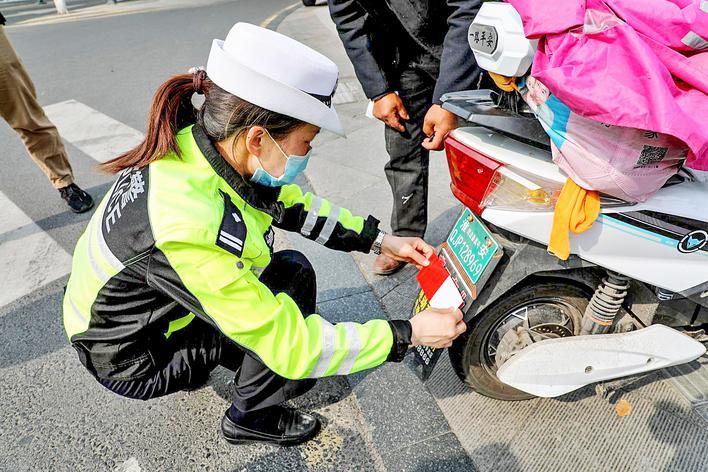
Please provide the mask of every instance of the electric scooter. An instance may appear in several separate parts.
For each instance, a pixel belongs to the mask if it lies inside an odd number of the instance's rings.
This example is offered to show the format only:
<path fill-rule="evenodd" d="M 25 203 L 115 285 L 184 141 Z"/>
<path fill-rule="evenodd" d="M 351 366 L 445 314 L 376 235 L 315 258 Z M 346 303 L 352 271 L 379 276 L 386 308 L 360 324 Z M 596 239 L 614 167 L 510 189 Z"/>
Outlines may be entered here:
<path fill-rule="evenodd" d="M 453 194 L 465 207 L 440 250 L 440 256 L 462 295 L 468 331 L 448 350 L 456 375 L 480 394 L 503 400 L 515 400 L 562 395 L 592 383 L 605 382 L 695 360 L 706 352 L 708 311 L 708 185 L 686 169 L 671 178 L 664 187 L 643 203 L 631 203 L 602 194 L 600 216 L 588 231 L 570 236 L 571 256 L 564 262 L 547 252 L 556 199 L 568 177 L 552 161 L 548 135 L 518 94 L 491 88 L 449 94 L 443 97 L 443 107 L 459 116 L 463 125 L 448 136 L 445 146 Z M 469 41 L 479 65 L 485 70 L 508 75 L 509 69 L 521 76 L 531 65 L 536 44 L 524 37 L 521 19 L 510 4 L 485 1 L 470 28 Z M 416 354 L 428 377 L 440 353 L 421 346 Z M 429 306 L 422 291 L 415 302 L 414 313 Z"/>

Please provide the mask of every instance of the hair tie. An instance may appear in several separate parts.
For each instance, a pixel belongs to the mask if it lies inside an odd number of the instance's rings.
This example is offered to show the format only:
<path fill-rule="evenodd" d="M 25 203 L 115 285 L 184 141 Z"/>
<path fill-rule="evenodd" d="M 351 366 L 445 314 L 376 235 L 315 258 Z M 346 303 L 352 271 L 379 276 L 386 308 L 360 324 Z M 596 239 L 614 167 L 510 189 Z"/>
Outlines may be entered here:
<path fill-rule="evenodd" d="M 203 67 L 191 67 L 188 72 L 192 74 L 193 86 L 195 93 L 202 95 L 204 94 L 203 83 L 207 76 L 206 72 Z"/>

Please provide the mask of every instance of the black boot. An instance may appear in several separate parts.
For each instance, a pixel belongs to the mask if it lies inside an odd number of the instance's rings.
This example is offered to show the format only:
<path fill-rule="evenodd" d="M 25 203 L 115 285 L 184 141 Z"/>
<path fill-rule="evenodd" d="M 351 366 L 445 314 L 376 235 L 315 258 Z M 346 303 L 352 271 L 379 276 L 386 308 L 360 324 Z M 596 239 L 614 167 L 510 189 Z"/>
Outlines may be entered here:
<path fill-rule="evenodd" d="M 319 432 L 321 425 L 319 420 L 311 414 L 278 405 L 248 413 L 240 413 L 233 406 L 225 414 L 222 420 L 222 433 L 227 441 L 233 444 L 240 444 L 254 442 L 263 442 L 286 446 L 301 444 L 311 439 Z"/>
<path fill-rule="evenodd" d="M 91 209 L 94 204 L 92 197 L 88 193 L 84 191 L 75 184 L 73 183 L 65 187 L 59 189 L 61 198 L 65 200 L 70 208 L 75 213 L 82 213 Z"/>

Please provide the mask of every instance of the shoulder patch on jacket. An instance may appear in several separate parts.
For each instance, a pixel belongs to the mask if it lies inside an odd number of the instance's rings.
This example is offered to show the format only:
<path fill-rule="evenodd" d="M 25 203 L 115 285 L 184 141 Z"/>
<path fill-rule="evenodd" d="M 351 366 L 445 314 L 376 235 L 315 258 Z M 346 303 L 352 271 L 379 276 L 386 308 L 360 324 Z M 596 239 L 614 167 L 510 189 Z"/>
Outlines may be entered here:
<path fill-rule="evenodd" d="M 220 191 L 224 200 L 224 212 L 216 241 L 216 245 L 238 257 L 242 256 L 247 234 L 247 229 L 246 224 L 243 219 L 241 211 L 233 204 L 229 195 Z"/>

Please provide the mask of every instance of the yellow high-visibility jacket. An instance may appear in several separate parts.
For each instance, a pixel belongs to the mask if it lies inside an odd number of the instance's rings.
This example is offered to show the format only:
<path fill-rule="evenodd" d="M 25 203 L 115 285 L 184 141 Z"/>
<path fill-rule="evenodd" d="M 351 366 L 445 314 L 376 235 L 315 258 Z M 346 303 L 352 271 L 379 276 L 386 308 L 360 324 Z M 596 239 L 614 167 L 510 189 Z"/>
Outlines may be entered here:
<path fill-rule="evenodd" d="M 401 360 L 406 347 L 396 340 L 400 326 L 385 320 L 373 320 L 364 324 L 350 323 L 331 324 L 316 314 L 302 313 L 292 299 L 284 293 L 273 294 L 258 278 L 271 259 L 274 234 L 271 225 L 306 236 L 334 250 L 369 252 L 378 231 L 378 220 L 359 217 L 293 185 L 271 188 L 250 184 L 225 162 L 201 127 L 194 125 L 180 131 L 177 136 L 180 155 L 172 153 L 143 168 L 123 170 L 97 209 L 75 249 L 72 269 L 63 304 L 65 330 L 85 366 L 98 378 L 118 380 L 138 379 L 159 368 L 171 333 L 184 328 L 196 317 L 208 322 L 241 347 L 256 354 L 271 370 L 286 378 L 295 379 L 353 373 L 379 365 L 387 360 Z"/>

